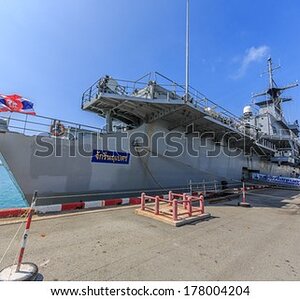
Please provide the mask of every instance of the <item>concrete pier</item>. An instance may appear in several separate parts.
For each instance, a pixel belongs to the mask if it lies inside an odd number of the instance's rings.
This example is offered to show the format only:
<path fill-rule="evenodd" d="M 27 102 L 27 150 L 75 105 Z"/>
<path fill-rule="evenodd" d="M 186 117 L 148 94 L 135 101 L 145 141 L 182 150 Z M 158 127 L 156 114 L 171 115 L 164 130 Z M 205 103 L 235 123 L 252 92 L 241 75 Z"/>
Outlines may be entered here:
<path fill-rule="evenodd" d="M 33 222 L 25 259 L 36 263 L 45 280 L 300 280 L 300 258 L 299 254 L 300 242 L 300 193 L 295 191 L 273 190 L 259 190 L 248 192 L 247 201 L 252 205 L 250 209 L 241 208 L 236 205 L 241 199 L 207 206 L 206 211 L 213 216 L 208 222 L 195 223 L 178 228 L 133 214 L 136 207 L 127 207 L 105 210 L 83 212 L 72 215 L 66 214 L 58 216 L 40 218 L 36 216 Z M 10 240 L 17 230 L 18 224 L 3 224 L 3 220 L 0 230 L 0 254 L 3 254 Z M 12 263 L 19 248 L 19 238 L 0 267 L 1 269 Z"/>

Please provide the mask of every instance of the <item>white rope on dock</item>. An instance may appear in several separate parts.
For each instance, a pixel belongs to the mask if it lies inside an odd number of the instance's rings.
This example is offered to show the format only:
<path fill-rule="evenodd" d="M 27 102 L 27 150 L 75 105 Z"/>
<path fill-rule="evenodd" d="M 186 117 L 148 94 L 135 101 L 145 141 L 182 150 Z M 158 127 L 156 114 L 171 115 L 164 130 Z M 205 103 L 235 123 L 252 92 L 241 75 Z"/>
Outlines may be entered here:
<path fill-rule="evenodd" d="M 15 234 L 9 243 L 3 255 L 0 260 L 0 265 L 1 265 L 4 259 L 12 245 L 17 236 L 21 229 L 24 224 L 25 221 L 28 216 L 29 212 L 29 209 L 24 219 L 20 224 Z M 14 263 L 15 265 L 16 259 L 15 257 Z M 16 256 L 17 258 L 17 255 Z"/>

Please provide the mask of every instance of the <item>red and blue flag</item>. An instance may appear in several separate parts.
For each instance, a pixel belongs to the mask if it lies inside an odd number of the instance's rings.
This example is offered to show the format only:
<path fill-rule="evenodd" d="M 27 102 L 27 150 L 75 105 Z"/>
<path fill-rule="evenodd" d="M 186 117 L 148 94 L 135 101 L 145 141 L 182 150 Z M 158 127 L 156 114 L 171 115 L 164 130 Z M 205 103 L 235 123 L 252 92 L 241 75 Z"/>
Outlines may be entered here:
<path fill-rule="evenodd" d="M 11 95 L 4 95 L 0 94 L 0 112 L 17 112 L 27 114 L 35 115 L 35 112 L 33 108 L 33 103 L 27 99 L 21 96 L 15 94 Z"/>

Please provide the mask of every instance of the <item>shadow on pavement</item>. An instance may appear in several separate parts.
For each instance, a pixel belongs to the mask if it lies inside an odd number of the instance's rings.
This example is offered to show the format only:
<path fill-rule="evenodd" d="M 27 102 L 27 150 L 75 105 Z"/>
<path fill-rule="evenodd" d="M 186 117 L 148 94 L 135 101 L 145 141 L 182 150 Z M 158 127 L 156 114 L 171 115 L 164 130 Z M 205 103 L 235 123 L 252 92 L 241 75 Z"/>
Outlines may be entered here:
<path fill-rule="evenodd" d="M 279 189 L 263 189 L 259 190 L 247 191 L 246 196 L 246 202 L 250 203 L 252 207 L 261 207 L 278 208 L 282 208 L 287 207 L 290 205 L 298 206 L 300 209 L 300 191 L 289 190 Z M 209 204 L 206 206 L 237 206 L 242 199 L 241 195 L 239 198 L 219 203 Z"/>

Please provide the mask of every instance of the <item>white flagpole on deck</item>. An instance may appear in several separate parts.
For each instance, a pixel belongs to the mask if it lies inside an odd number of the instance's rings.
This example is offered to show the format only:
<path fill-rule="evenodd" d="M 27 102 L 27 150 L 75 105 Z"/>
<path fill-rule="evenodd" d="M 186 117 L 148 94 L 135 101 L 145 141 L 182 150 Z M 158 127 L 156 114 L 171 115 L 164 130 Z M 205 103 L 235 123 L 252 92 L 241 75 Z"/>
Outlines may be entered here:
<path fill-rule="evenodd" d="M 190 69 L 189 62 L 189 52 L 190 34 L 190 12 L 189 14 L 190 8 L 190 1 L 188 0 L 186 2 L 186 80 L 185 85 L 186 83 L 185 89 L 186 99 L 185 97 L 185 102 L 188 102 L 189 84 L 189 73 Z"/>

